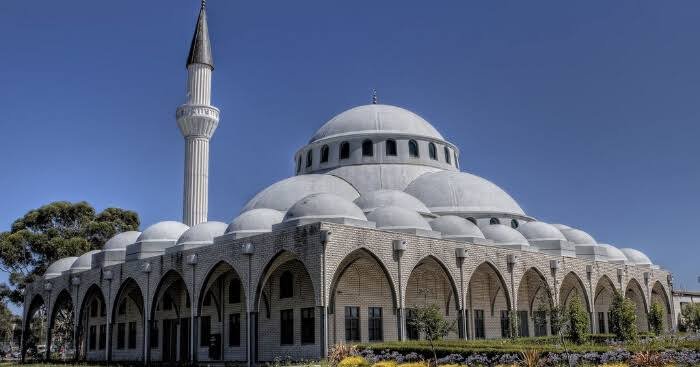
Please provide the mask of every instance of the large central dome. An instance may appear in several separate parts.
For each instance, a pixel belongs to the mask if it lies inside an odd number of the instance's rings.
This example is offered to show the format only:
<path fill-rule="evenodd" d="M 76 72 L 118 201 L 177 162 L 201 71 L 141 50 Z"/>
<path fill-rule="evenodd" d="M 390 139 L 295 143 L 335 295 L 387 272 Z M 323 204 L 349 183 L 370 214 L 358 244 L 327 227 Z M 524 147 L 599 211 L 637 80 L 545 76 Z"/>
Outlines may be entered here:
<path fill-rule="evenodd" d="M 413 112 L 395 106 L 379 104 L 371 104 L 356 107 L 345 111 L 336 116 L 322 126 L 310 139 L 310 143 L 325 139 L 362 134 L 370 134 L 383 133 L 395 135 L 407 135 L 438 140 L 444 140 L 443 136 L 427 121 Z"/>

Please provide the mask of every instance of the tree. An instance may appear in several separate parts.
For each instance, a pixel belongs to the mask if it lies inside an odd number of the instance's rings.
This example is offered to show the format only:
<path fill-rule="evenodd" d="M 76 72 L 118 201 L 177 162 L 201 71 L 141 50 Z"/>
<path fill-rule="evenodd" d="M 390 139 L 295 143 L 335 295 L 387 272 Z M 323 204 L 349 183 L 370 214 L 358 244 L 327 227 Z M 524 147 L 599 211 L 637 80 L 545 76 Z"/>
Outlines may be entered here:
<path fill-rule="evenodd" d="M 681 310 L 680 321 L 679 325 L 687 331 L 698 332 L 700 331 L 700 304 L 691 303 L 683 305 Z"/>
<path fill-rule="evenodd" d="M 12 313 L 4 302 L 0 302 L 0 343 L 8 344 L 12 341 L 14 328 L 14 324 L 17 317 Z"/>
<path fill-rule="evenodd" d="M 438 306 L 433 304 L 426 306 L 422 306 L 415 308 L 415 313 L 413 318 L 409 321 L 409 325 L 416 329 L 420 333 L 422 333 L 425 339 L 429 342 L 434 360 L 434 365 L 437 366 L 437 357 L 435 349 L 434 342 L 447 336 L 454 326 L 454 322 L 450 323 L 444 319 Z"/>
<path fill-rule="evenodd" d="M 577 294 L 573 294 L 569 302 L 569 307 L 567 311 L 567 317 L 568 321 L 567 330 L 567 336 L 574 344 L 581 344 L 585 342 L 589 329 L 589 318 L 588 314 L 585 310 L 580 298 Z"/>
<path fill-rule="evenodd" d="M 652 303 L 648 317 L 649 324 L 652 330 L 656 335 L 660 335 L 663 331 L 663 320 L 664 314 L 662 306 L 657 302 Z"/>
<path fill-rule="evenodd" d="M 623 341 L 635 340 L 637 336 L 636 317 L 636 306 L 632 301 L 622 296 L 622 295 L 619 291 L 615 290 L 610 308 L 610 317 L 611 331 L 615 334 L 617 338 Z"/>
<path fill-rule="evenodd" d="M 23 299 L 23 291 L 26 285 L 44 273 L 49 264 L 61 258 L 69 256 L 78 256 L 88 251 L 101 248 L 110 237 L 123 231 L 136 230 L 139 226 L 139 218 L 135 212 L 116 208 L 108 208 L 99 213 L 89 204 L 85 202 L 74 203 L 59 201 L 31 210 L 22 217 L 13 222 L 9 231 L 0 232 L 0 270 L 9 273 L 9 287 L 5 285 L 0 290 L 0 297 L 19 305 Z"/>

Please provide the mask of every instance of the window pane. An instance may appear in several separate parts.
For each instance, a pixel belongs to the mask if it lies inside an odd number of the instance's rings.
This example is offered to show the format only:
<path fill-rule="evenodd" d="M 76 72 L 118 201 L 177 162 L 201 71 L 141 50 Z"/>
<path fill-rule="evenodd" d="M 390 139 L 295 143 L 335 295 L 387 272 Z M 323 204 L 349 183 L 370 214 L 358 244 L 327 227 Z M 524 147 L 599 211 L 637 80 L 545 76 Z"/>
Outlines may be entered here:
<path fill-rule="evenodd" d="M 156 320 L 151 322 L 151 326 L 149 338 L 150 338 L 150 347 L 153 348 L 158 348 L 159 342 L 159 334 L 158 321 Z"/>
<path fill-rule="evenodd" d="M 117 326 L 117 349 L 124 349 L 125 345 L 125 324 L 120 322 Z"/>
<path fill-rule="evenodd" d="M 409 140 L 409 156 L 412 157 L 416 158 L 419 157 L 419 150 L 418 143 L 414 140 Z"/>
<path fill-rule="evenodd" d="M 348 142 L 342 142 L 340 146 L 339 158 L 342 160 L 343 159 L 348 159 L 350 155 L 350 147 Z"/>
<path fill-rule="evenodd" d="M 482 310 L 474 310 L 474 317 L 475 337 L 483 339 L 485 337 L 484 320 L 484 311 Z"/>
<path fill-rule="evenodd" d="M 91 350 L 95 350 L 96 348 L 96 341 L 97 335 L 96 326 L 92 325 L 94 326 L 90 326 L 89 333 L 89 349 Z"/>
<path fill-rule="evenodd" d="M 106 325 L 100 325 L 99 332 L 99 348 L 100 350 L 104 350 L 106 345 Z"/>
<path fill-rule="evenodd" d="M 134 349 L 136 348 L 137 334 L 136 322 L 129 322 L 129 333 L 128 348 L 130 349 Z"/>
<path fill-rule="evenodd" d="M 305 308 L 301 310 L 302 319 L 301 322 L 301 343 L 315 343 L 315 315 L 314 308 L 312 307 L 310 308 Z"/>
<path fill-rule="evenodd" d="M 240 313 L 234 314 L 229 314 L 229 346 L 240 346 L 240 335 L 241 331 L 240 318 Z"/>
<path fill-rule="evenodd" d="M 280 325 L 281 341 L 280 341 L 282 345 L 289 345 L 294 344 L 294 332 L 293 309 L 289 309 L 285 310 L 280 310 Z"/>
<path fill-rule="evenodd" d="M 326 145 L 324 145 L 321 150 L 321 163 L 324 163 L 328 161 L 329 155 L 329 147 Z"/>
<path fill-rule="evenodd" d="M 409 340 L 418 340 L 419 338 L 419 334 L 418 330 L 413 324 L 413 320 L 415 319 L 416 313 L 415 309 L 408 309 L 407 312 L 406 320 L 407 328 L 407 336 Z"/>
<path fill-rule="evenodd" d="M 307 168 L 312 166 L 313 156 L 313 152 L 314 151 L 310 150 L 307 152 L 306 161 L 306 166 Z"/>
<path fill-rule="evenodd" d="M 359 307 L 347 306 L 345 308 L 345 319 L 346 337 L 346 341 L 360 341 L 359 316 Z"/>
<path fill-rule="evenodd" d="M 280 277 L 280 298 L 289 298 L 293 297 L 293 275 L 288 271 L 284 271 Z"/>
<path fill-rule="evenodd" d="M 210 337 L 211 325 L 211 317 L 209 316 L 202 316 L 200 319 L 201 326 L 200 327 L 200 346 L 204 347 L 208 346 Z"/>
<path fill-rule="evenodd" d="M 232 279 L 230 284 L 229 287 L 229 292 L 228 299 L 230 304 L 234 304 L 242 302 L 241 301 L 241 287 L 240 280 L 238 279 Z"/>
<path fill-rule="evenodd" d="M 444 150 L 445 160 L 447 164 L 451 164 L 451 156 L 450 151 L 448 147 L 444 147 Z"/>
<path fill-rule="evenodd" d="M 373 144 L 371 140 L 364 140 L 362 144 L 362 155 L 365 156 L 373 156 Z"/>
<path fill-rule="evenodd" d="M 397 154 L 397 148 L 396 141 L 391 139 L 390 139 L 386 141 L 386 155 L 389 156 L 396 156 Z"/>
<path fill-rule="evenodd" d="M 379 341 L 383 340 L 382 317 L 382 307 L 370 307 L 368 310 L 368 339 L 371 341 Z"/>
<path fill-rule="evenodd" d="M 431 142 L 429 145 L 429 155 L 430 159 L 435 160 L 437 160 L 437 153 L 435 144 Z"/>

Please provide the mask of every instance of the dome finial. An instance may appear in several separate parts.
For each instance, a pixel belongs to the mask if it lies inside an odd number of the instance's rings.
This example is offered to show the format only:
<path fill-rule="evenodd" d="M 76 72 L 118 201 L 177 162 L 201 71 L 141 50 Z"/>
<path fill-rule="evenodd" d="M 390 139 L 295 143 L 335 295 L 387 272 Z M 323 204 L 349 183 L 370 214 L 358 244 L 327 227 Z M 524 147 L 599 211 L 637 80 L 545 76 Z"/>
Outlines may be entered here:
<path fill-rule="evenodd" d="M 373 89 L 372 92 L 372 104 L 377 104 L 378 102 L 377 93 L 376 89 Z"/>

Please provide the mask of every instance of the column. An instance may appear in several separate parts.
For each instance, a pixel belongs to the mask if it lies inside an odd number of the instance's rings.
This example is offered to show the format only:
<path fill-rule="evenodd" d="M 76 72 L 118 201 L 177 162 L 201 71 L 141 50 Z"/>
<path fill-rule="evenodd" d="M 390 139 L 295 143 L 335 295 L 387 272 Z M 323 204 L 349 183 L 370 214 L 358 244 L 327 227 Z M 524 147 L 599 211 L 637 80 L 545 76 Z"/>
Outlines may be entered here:
<path fill-rule="evenodd" d="M 319 325 L 320 357 L 325 359 L 328 355 L 328 344 L 327 321 L 327 306 L 317 306 L 317 310 L 319 314 Z"/>
<path fill-rule="evenodd" d="M 257 344 L 258 342 L 257 337 L 257 333 L 258 313 L 254 311 L 249 311 L 248 316 L 249 329 L 248 340 L 248 366 L 254 365 L 254 361 L 257 361 Z"/>

